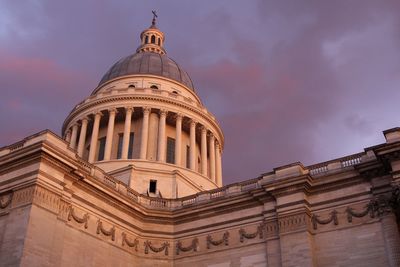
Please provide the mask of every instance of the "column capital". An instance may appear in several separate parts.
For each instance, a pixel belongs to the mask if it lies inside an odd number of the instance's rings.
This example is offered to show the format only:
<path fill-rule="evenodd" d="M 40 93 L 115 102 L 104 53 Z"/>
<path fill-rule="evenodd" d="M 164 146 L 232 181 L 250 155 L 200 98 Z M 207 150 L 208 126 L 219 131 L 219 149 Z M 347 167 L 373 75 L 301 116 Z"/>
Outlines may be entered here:
<path fill-rule="evenodd" d="M 208 135 L 209 137 L 214 139 L 215 137 L 213 133 L 211 132 L 209 132 Z"/>
<path fill-rule="evenodd" d="M 159 113 L 161 117 L 162 116 L 166 116 L 168 112 L 168 111 L 164 109 L 160 109 Z"/>
<path fill-rule="evenodd" d="M 196 126 L 196 125 L 198 122 L 192 119 L 190 119 L 190 125 L 191 127 Z"/>
<path fill-rule="evenodd" d="M 99 115 L 97 116 L 103 116 L 103 113 L 99 110 L 95 110 L 93 113 L 94 117 L 95 116 Z"/>
<path fill-rule="evenodd" d="M 178 120 L 182 120 L 184 116 L 182 113 L 175 113 L 174 117 L 176 120 L 180 119 Z"/>
<path fill-rule="evenodd" d="M 89 120 L 90 119 L 86 116 L 82 118 L 81 119 L 81 123 L 85 122 L 86 124 Z"/>
<path fill-rule="evenodd" d="M 146 106 L 144 107 L 142 107 L 144 115 L 145 114 L 147 114 L 145 113 L 150 114 L 151 110 L 151 108 Z"/>
<path fill-rule="evenodd" d="M 109 108 L 108 111 L 110 114 L 113 113 L 115 114 L 118 113 L 117 108 L 113 107 L 114 108 Z"/>
<path fill-rule="evenodd" d="M 125 111 L 128 112 L 133 112 L 134 108 L 135 107 L 127 106 L 129 107 L 125 107 Z"/>
<path fill-rule="evenodd" d="M 202 133 L 208 134 L 207 133 L 207 129 L 203 124 L 200 128 Z"/>

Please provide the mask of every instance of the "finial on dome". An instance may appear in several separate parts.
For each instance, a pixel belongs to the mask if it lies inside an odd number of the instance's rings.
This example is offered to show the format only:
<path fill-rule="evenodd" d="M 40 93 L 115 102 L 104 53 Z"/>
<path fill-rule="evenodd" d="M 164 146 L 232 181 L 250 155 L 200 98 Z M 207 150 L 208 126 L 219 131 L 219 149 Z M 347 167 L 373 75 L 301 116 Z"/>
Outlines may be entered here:
<path fill-rule="evenodd" d="M 152 10 L 153 17 L 152 22 L 152 26 L 155 26 L 156 24 L 156 18 L 158 18 L 158 17 L 155 10 Z"/>

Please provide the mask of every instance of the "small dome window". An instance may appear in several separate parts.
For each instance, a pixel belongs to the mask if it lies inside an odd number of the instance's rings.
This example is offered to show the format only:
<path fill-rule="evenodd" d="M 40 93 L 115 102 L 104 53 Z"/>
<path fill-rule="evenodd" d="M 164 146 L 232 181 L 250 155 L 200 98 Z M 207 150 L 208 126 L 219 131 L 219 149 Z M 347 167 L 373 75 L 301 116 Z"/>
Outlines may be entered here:
<path fill-rule="evenodd" d="M 176 91 L 172 91 L 173 94 L 178 94 L 178 92 Z"/>
<path fill-rule="evenodd" d="M 135 85 L 133 84 L 131 84 L 127 87 L 130 88 L 135 88 Z"/>
<path fill-rule="evenodd" d="M 158 38 L 158 44 L 160 47 L 161 43 L 160 38 Z"/>
<path fill-rule="evenodd" d="M 154 35 L 152 35 L 151 38 L 151 43 L 154 44 L 156 43 L 156 39 Z"/>
<path fill-rule="evenodd" d="M 146 45 L 147 44 L 149 40 L 148 41 L 148 36 L 146 34 L 145 41 Z"/>
<path fill-rule="evenodd" d="M 154 89 L 160 89 L 157 87 L 159 86 L 153 85 L 149 88 Z"/>

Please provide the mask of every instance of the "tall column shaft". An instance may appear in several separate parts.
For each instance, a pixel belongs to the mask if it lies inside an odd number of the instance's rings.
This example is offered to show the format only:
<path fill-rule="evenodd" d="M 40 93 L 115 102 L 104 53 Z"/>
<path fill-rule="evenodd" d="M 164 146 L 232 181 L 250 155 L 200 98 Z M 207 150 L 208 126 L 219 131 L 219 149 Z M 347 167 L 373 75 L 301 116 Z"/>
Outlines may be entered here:
<path fill-rule="evenodd" d="M 159 128 L 158 139 L 157 160 L 163 162 L 165 162 L 166 154 L 165 148 L 166 146 L 166 134 L 165 136 L 166 128 L 166 119 L 167 111 L 163 110 L 160 111 Z"/>
<path fill-rule="evenodd" d="M 221 150 L 219 142 L 218 144 L 217 142 L 215 147 L 216 161 L 216 181 L 217 185 L 222 186 L 222 169 L 221 154 Z"/>
<path fill-rule="evenodd" d="M 215 182 L 216 182 L 215 167 L 215 138 L 213 134 L 210 135 L 209 149 L 210 155 L 209 159 L 210 167 L 210 178 Z"/>
<path fill-rule="evenodd" d="M 141 137 L 140 154 L 140 159 L 146 159 L 147 155 L 148 138 L 149 132 L 149 116 L 151 109 L 147 107 L 144 107 L 143 110 L 143 117 L 141 133 Z"/>
<path fill-rule="evenodd" d="M 92 134 L 91 138 L 89 154 L 88 160 L 91 164 L 92 163 L 95 161 L 95 156 L 97 149 L 98 137 L 99 129 L 100 119 L 102 115 L 101 112 L 97 112 L 95 115 L 95 117 L 93 125 Z"/>
<path fill-rule="evenodd" d="M 117 110 L 114 108 L 109 110 L 109 118 L 107 131 L 105 149 L 104 156 L 104 160 L 110 160 L 111 156 L 111 151 L 113 139 L 114 131 L 115 118 Z"/>
<path fill-rule="evenodd" d="M 189 165 L 191 170 L 195 170 L 195 166 L 196 161 L 195 156 L 196 136 L 196 122 L 192 120 L 190 124 L 190 158 L 189 156 L 190 165 Z"/>
<path fill-rule="evenodd" d="M 87 118 L 83 118 L 82 121 L 81 129 L 80 133 L 78 146 L 77 150 L 78 156 L 82 157 L 83 156 L 83 152 L 85 143 L 86 135 L 88 120 Z"/>
<path fill-rule="evenodd" d="M 72 131 L 70 143 L 69 147 L 73 149 L 77 148 L 76 147 L 77 136 L 78 130 L 78 125 L 75 123 L 72 127 Z"/>
<path fill-rule="evenodd" d="M 130 134 L 131 124 L 131 120 L 133 108 L 131 107 L 127 107 L 129 108 L 126 108 L 125 122 L 124 126 L 123 141 L 121 157 L 121 159 L 126 159 L 128 158 L 129 144 Z"/>
<path fill-rule="evenodd" d="M 400 238 L 395 214 L 391 212 L 382 216 L 381 221 L 382 230 L 385 243 L 386 253 L 389 262 L 389 266 L 392 267 L 396 266 L 400 266 Z"/>
<path fill-rule="evenodd" d="M 205 127 L 203 127 L 201 131 L 201 171 L 204 176 L 207 176 L 207 131 Z"/>
<path fill-rule="evenodd" d="M 176 131 L 175 150 L 175 163 L 176 165 L 181 166 L 182 164 L 181 156 L 182 148 L 182 116 L 181 114 L 177 114 L 176 119 Z"/>
<path fill-rule="evenodd" d="M 65 136 L 65 141 L 68 143 L 70 143 L 71 139 L 71 131 L 72 130 L 68 129 Z"/>

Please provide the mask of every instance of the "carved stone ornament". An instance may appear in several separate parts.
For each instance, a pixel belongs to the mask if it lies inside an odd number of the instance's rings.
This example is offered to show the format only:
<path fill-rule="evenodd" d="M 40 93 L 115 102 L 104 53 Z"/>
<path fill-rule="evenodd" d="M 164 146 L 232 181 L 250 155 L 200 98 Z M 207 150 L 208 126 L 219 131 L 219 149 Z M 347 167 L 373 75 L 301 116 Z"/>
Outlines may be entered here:
<path fill-rule="evenodd" d="M 134 248 L 136 252 L 138 251 L 138 247 L 139 243 L 138 239 L 136 237 L 135 240 L 133 242 L 128 239 L 126 234 L 124 231 L 122 234 L 122 246 L 125 246 L 125 244 L 129 247 L 130 247 Z"/>
<path fill-rule="evenodd" d="M 185 252 L 192 251 L 196 252 L 198 247 L 198 239 L 196 238 L 194 238 L 189 246 L 185 247 L 182 246 L 182 242 L 180 241 L 179 240 L 176 244 L 176 254 L 179 255 L 180 251 Z"/>
<path fill-rule="evenodd" d="M 214 241 L 211 235 L 208 235 L 207 238 L 207 249 L 210 249 L 211 247 L 211 245 L 216 246 L 218 246 L 224 243 L 227 247 L 229 244 L 229 233 L 227 230 L 223 235 L 221 239 L 220 240 Z"/>
<path fill-rule="evenodd" d="M 99 219 L 97 222 L 97 234 L 99 234 L 101 233 L 106 236 L 111 236 L 112 241 L 115 241 L 115 226 L 112 226 L 111 229 L 107 230 L 104 228 L 103 227 L 102 223 Z"/>
<path fill-rule="evenodd" d="M 253 239 L 258 236 L 259 236 L 260 239 L 262 239 L 264 234 L 264 225 L 262 224 L 260 224 L 255 232 L 251 233 L 246 233 L 246 231 L 242 228 L 239 230 L 240 242 L 243 243 L 245 238 L 248 239 Z"/>
<path fill-rule="evenodd" d="M 334 225 L 338 225 L 339 222 L 338 221 L 337 213 L 339 213 L 335 210 L 334 210 L 329 214 L 331 215 L 330 218 L 326 219 L 319 219 L 319 216 L 315 215 L 312 216 L 311 221 L 312 219 L 313 229 L 316 230 L 318 225 L 319 224 L 328 224 L 332 222 L 333 220 L 334 224 Z"/>
<path fill-rule="evenodd" d="M 0 209 L 4 209 L 8 207 L 10 205 L 12 198 L 12 193 L 8 193 L 10 194 L 5 194 L 0 196 Z"/>
<path fill-rule="evenodd" d="M 84 214 L 82 218 L 76 215 L 72 206 L 70 206 L 68 217 L 68 221 L 71 221 L 73 218 L 77 223 L 82 224 L 84 224 L 85 229 L 89 228 L 88 227 L 89 214 L 88 213 Z"/>
<path fill-rule="evenodd" d="M 365 216 L 370 213 L 370 217 L 373 218 L 381 216 L 392 211 L 392 208 L 395 208 L 396 198 L 396 194 L 395 189 L 392 194 L 391 198 L 387 197 L 388 196 L 381 195 L 370 200 L 368 204 L 365 206 L 365 210 L 360 212 L 355 212 L 352 208 L 348 207 L 346 208 L 347 218 L 348 222 L 352 223 L 352 218 L 355 217 L 360 218 Z"/>
<path fill-rule="evenodd" d="M 164 251 L 166 256 L 168 256 L 168 249 L 170 245 L 169 242 L 165 242 L 160 246 L 162 247 L 155 247 L 150 243 L 152 242 L 147 240 L 144 242 L 145 250 L 145 254 L 147 254 L 149 253 L 149 249 L 154 252 L 157 253 Z"/>

